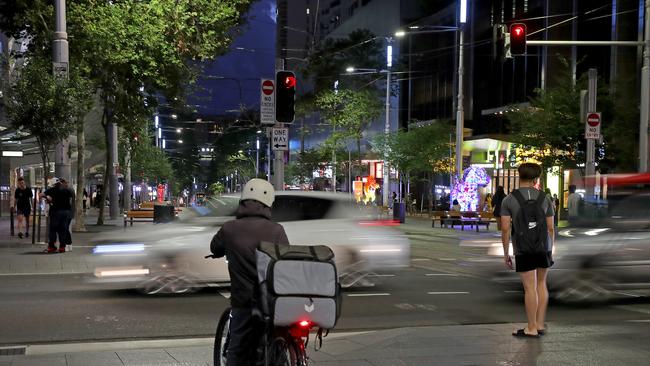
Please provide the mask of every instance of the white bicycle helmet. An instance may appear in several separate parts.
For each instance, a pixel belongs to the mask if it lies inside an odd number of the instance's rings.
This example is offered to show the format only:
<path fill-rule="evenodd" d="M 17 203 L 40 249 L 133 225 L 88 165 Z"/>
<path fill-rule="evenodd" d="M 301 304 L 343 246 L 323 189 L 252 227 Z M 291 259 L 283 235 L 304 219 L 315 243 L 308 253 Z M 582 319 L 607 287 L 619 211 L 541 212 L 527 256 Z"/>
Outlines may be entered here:
<path fill-rule="evenodd" d="M 259 178 L 254 178 L 247 182 L 244 187 L 242 192 L 240 201 L 249 200 L 255 200 L 269 207 L 271 207 L 274 201 L 275 195 L 274 189 L 272 185 L 267 181 Z"/>

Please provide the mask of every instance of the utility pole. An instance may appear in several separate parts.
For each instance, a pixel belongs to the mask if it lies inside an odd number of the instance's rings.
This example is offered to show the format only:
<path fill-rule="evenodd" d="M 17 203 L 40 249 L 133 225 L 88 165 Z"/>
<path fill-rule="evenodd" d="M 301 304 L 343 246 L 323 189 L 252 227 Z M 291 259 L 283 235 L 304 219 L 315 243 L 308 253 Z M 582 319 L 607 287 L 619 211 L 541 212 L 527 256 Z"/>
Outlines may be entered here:
<path fill-rule="evenodd" d="M 119 203 L 118 180 L 117 176 L 118 164 L 118 132 L 117 123 L 112 122 L 108 125 L 109 133 L 110 151 L 111 173 L 109 177 L 109 188 L 110 208 L 109 213 L 111 219 L 118 219 L 120 205 Z"/>
<path fill-rule="evenodd" d="M 587 112 L 596 112 L 597 90 L 597 71 L 594 67 L 588 70 L 588 99 Z M 585 175 L 591 177 L 595 176 L 595 139 L 589 138 L 587 141 L 586 161 L 585 168 Z M 587 195 L 591 200 L 594 195 L 594 184 L 589 184 L 587 191 Z M 586 119 L 586 115 L 582 115 L 580 119 Z"/>
<path fill-rule="evenodd" d="M 385 135 L 385 139 L 387 142 L 390 132 L 390 107 L 391 85 L 392 50 L 392 38 L 386 38 L 387 42 L 387 65 L 386 72 L 387 76 L 386 87 L 385 110 L 385 127 L 384 131 Z M 383 175 L 382 190 L 382 205 L 388 208 L 389 204 L 390 176 L 390 169 L 388 161 L 388 153 L 387 149 L 384 149 Z"/>
<path fill-rule="evenodd" d="M 276 191 L 280 191 L 284 190 L 284 151 L 274 151 L 274 177 L 273 184 Z M 284 59 L 280 58 L 276 60 L 276 70 L 284 70 L 285 66 Z M 285 125 L 282 123 L 276 123 L 276 127 L 282 128 Z M 276 103 L 278 102 L 276 98 Z M 278 88 L 278 85 L 275 86 Z"/>
<path fill-rule="evenodd" d="M 650 0 L 645 0 L 644 31 L 644 38 L 643 61 L 641 80 L 641 96 L 640 125 L 639 130 L 640 134 L 639 141 L 639 173 L 648 172 L 648 157 L 649 153 L 648 146 L 648 120 L 650 117 L 650 18 Z"/>
<path fill-rule="evenodd" d="M 463 105 L 464 96 L 463 92 L 464 58 L 464 54 L 463 50 L 464 46 L 464 29 L 463 24 L 459 24 L 458 63 L 458 90 L 457 101 L 456 124 L 456 147 L 455 151 L 456 155 L 456 165 L 455 170 L 458 180 L 462 179 L 463 172 L 462 171 L 463 161 L 462 148 L 464 136 L 463 137 L 464 129 L 464 109 Z"/>
<path fill-rule="evenodd" d="M 66 5 L 65 0 L 54 0 L 56 21 L 53 43 L 53 72 L 56 77 L 68 79 L 69 57 L 66 24 Z M 55 146 L 55 175 L 68 181 L 71 179 L 71 166 L 69 154 L 69 139 L 66 139 Z"/>

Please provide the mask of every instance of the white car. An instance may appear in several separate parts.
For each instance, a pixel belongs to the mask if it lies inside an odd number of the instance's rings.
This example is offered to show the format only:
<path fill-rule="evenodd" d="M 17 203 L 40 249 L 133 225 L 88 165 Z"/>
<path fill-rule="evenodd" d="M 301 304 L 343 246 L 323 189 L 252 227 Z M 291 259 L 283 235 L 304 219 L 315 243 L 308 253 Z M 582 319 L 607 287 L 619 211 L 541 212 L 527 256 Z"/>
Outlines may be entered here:
<path fill-rule="evenodd" d="M 136 288 L 147 294 L 162 293 L 184 293 L 203 286 L 229 283 L 226 258 L 214 259 L 204 258 L 210 253 L 209 245 L 213 236 L 224 222 L 231 220 L 237 207 L 239 198 L 234 196 L 225 196 L 210 200 L 203 206 L 184 209 L 177 222 L 166 224 L 141 224 L 118 235 L 111 233 L 109 238 L 98 238 L 94 252 L 100 264 L 94 271 L 93 282 Z M 334 252 L 342 286 L 372 285 L 367 275 L 392 267 L 405 267 L 409 265 L 410 255 L 410 244 L 406 236 L 394 227 L 396 223 L 392 220 L 378 221 L 366 215 L 366 210 L 352 202 L 350 195 L 318 192 L 286 191 L 277 193 L 272 210 L 273 220 L 283 224 L 291 245 L 328 245 Z"/>

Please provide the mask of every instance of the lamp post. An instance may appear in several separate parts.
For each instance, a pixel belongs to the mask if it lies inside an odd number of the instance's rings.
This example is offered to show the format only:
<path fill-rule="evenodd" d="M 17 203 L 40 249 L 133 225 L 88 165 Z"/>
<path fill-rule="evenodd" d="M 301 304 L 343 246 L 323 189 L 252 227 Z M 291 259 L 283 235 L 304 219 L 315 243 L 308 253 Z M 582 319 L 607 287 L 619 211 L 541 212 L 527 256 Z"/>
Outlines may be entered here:
<path fill-rule="evenodd" d="M 375 37 L 378 38 L 383 38 L 387 41 L 386 56 L 386 70 L 368 69 L 363 68 L 361 69 L 350 66 L 345 69 L 348 74 L 386 73 L 386 87 L 385 110 L 385 117 L 384 134 L 387 141 L 390 133 L 390 92 L 391 78 L 392 56 L 392 47 L 393 37 Z M 385 148 L 384 155 L 383 168 L 382 201 L 384 206 L 388 206 L 389 194 L 390 177 L 388 159 L 388 152 Z"/>

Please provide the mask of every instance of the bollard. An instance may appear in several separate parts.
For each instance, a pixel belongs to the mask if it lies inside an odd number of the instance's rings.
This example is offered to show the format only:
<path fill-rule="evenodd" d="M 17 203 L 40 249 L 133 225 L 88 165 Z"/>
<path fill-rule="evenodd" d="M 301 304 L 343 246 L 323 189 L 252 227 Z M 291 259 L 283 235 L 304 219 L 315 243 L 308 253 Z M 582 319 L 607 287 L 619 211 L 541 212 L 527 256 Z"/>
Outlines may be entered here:
<path fill-rule="evenodd" d="M 35 244 L 36 240 L 36 218 L 38 197 L 40 193 L 40 189 L 39 188 L 34 196 L 33 201 L 32 230 L 32 244 Z"/>
<path fill-rule="evenodd" d="M 10 236 L 13 237 L 14 235 L 14 209 L 12 206 L 10 209 Z"/>

